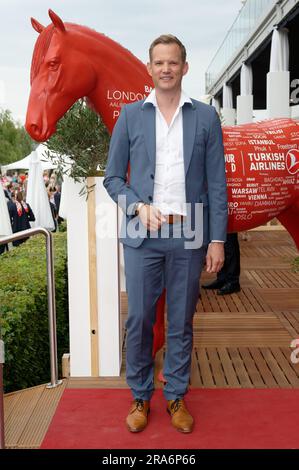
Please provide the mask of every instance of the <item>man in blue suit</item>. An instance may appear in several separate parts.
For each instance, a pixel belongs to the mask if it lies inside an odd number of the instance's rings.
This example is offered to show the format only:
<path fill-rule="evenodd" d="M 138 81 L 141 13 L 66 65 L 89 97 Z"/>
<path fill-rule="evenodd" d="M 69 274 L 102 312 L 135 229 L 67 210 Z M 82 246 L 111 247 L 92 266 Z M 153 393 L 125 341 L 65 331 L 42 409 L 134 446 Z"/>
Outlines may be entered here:
<path fill-rule="evenodd" d="M 167 383 L 163 389 L 172 425 L 179 431 L 187 433 L 192 431 L 194 421 L 183 400 L 189 384 L 193 335 L 192 324 L 199 293 L 199 280 L 204 262 L 208 272 L 217 273 L 225 262 L 223 244 L 226 239 L 227 213 L 227 202 L 222 133 L 218 116 L 214 108 L 189 98 L 181 89 L 182 78 L 188 71 L 185 46 L 173 35 L 162 35 L 151 44 L 147 67 L 155 87 L 145 100 L 123 106 L 112 135 L 104 186 L 113 200 L 119 204 L 125 214 L 120 237 L 124 247 L 125 270 L 128 301 L 126 374 L 134 399 L 126 420 L 127 427 L 132 432 L 142 431 L 147 425 L 151 398 L 154 388 L 154 367 L 152 355 L 153 335 L 157 300 L 166 287 L 168 331 L 163 373 Z M 130 177 L 127 181 L 128 165 L 130 165 Z"/>

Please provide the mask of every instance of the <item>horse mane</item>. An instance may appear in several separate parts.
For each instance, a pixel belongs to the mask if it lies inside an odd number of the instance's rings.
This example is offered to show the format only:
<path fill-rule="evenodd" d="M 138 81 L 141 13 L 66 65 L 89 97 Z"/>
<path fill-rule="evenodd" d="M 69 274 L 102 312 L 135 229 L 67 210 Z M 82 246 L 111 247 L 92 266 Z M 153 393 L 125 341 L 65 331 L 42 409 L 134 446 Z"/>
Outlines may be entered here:
<path fill-rule="evenodd" d="M 52 24 L 50 24 L 40 33 L 36 42 L 33 53 L 31 66 L 30 81 L 31 85 L 36 76 L 38 75 L 40 67 L 44 60 L 46 54 L 48 50 L 56 27 Z M 112 47 L 116 48 L 120 51 L 127 52 L 125 53 L 131 58 L 129 59 L 134 61 L 136 65 L 142 65 L 144 68 L 144 64 L 133 54 L 127 49 L 121 45 L 104 34 L 85 26 L 80 25 L 71 23 L 64 23 L 66 27 L 66 30 L 76 30 L 85 35 L 91 36 L 98 41 L 103 41 L 103 39 L 111 44 Z"/>

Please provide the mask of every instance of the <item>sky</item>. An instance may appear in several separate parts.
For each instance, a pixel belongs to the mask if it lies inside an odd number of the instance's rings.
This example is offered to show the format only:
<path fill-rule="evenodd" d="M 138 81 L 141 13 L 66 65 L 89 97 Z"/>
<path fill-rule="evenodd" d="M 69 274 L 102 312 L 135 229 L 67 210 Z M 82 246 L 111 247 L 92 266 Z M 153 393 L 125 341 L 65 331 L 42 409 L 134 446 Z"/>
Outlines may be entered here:
<path fill-rule="evenodd" d="M 189 96 L 199 99 L 205 92 L 204 74 L 210 62 L 236 17 L 242 6 L 241 0 L 0 0 L 0 108 L 10 109 L 13 118 L 23 124 L 25 120 L 27 104 L 30 90 L 30 69 L 32 53 L 37 36 L 30 23 L 30 17 L 33 17 L 45 26 L 49 24 L 48 9 L 52 9 L 65 21 L 85 25 L 105 34 L 124 46 L 146 64 L 148 57 L 148 48 L 153 39 L 164 33 L 175 34 L 183 43 L 187 50 L 187 59 L 189 63 L 189 71 L 183 82 L 183 87 Z"/>

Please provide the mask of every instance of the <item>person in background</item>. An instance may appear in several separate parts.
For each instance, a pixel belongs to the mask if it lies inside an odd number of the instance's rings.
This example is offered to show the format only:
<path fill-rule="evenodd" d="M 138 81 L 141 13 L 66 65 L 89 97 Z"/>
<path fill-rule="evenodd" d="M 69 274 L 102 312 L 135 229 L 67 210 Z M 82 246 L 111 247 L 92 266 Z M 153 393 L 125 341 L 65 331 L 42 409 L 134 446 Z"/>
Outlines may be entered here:
<path fill-rule="evenodd" d="M 52 232 L 56 232 L 57 230 L 57 223 L 58 225 L 57 219 L 58 213 L 57 208 L 55 204 L 55 200 L 54 195 L 56 190 L 57 189 L 50 186 L 48 186 L 47 191 L 50 206 L 53 220 L 55 227 L 53 231 L 52 229 Z"/>
<path fill-rule="evenodd" d="M 13 183 L 10 182 L 6 183 L 6 187 L 4 189 L 4 193 L 6 198 L 10 200 L 12 199 L 12 184 Z"/>
<path fill-rule="evenodd" d="M 59 226 L 64 219 L 63 218 L 59 216 L 59 212 L 61 197 L 61 187 L 58 185 L 56 185 L 56 192 L 54 193 L 54 197 L 57 213 L 57 221 Z"/>
<path fill-rule="evenodd" d="M 15 202 L 9 201 L 8 208 L 11 220 L 13 234 L 14 233 L 25 230 L 31 228 L 30 221 L 35 221 L 35 217 L 31 208 L 29 204 L 24 201 L 24 195 L 22 191 L 18 191 L 15 197 Z M 13 246 L 18 246 L 26 241 L 29 238 L 27 237 L 13 242 Z"/>

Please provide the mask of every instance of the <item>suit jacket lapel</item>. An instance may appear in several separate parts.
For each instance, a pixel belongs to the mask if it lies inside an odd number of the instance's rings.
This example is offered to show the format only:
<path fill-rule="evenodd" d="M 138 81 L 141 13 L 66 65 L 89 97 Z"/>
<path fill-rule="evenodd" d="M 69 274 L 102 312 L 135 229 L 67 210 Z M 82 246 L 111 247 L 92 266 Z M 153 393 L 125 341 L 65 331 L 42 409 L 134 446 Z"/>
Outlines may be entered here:
<path fill-rule="evenodd" d="M 147 104 L 142 108 L 143 124 L 143 130 L 145 142 L 146 147 L 148 155 L 152 165 L 153 171 L 155 170 L 156 154 L 156 128 L 155 113 L 155 109 L 153 105 Z"/>
<path fill-rule="evenodd" d="M 182 109 L 183 113 L 183 139 L 184 159 L 185 175 L 186 177 L 190 163 L 192 155 L 194 144 L 196 129 L 196 119 L 195 104 L 185 104 Z"/>

